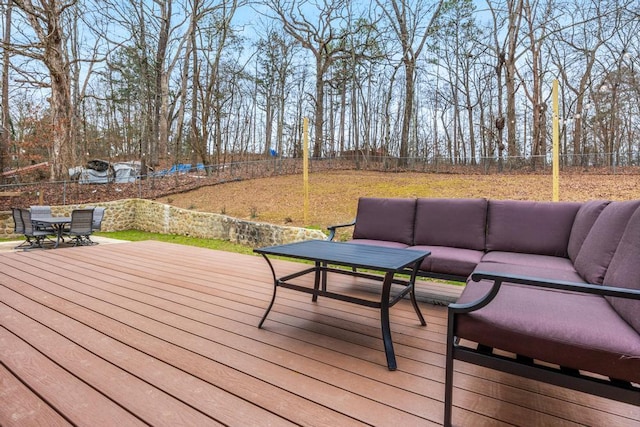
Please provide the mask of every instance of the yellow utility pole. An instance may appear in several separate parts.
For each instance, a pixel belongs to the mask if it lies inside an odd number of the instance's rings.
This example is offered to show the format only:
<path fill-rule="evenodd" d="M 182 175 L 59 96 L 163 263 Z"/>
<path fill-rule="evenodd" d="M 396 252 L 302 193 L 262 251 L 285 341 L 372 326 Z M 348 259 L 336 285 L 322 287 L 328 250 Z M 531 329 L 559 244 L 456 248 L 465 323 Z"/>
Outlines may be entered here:
<path fill-rule="evenodd" d="M 303 177 L 304 205 L 303 209 L 304 213 L 304 223 L 306 227 L 308 224 L 309 198 L 308 168 L 309 167 L 308 150 L 308 119 L 306 116 L 303 120 Z"/>

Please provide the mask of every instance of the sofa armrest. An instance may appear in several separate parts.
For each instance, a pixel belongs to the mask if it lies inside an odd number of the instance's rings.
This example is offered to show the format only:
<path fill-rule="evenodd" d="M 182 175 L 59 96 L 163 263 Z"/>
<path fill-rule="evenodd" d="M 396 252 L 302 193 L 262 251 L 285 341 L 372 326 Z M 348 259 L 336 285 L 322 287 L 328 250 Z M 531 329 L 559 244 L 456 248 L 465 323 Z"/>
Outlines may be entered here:
<path fill-rule="evenodd" d="M 326 228 L 330 231 L 329 232 L 328 240 L 331 241 L 334 239 L 336 232 L 338 228 L 350 227 L 355 225 L 356 224 L 356 220 L 355 219 L 349 223 L 334 225 L 329 226 Z"/>
<path fill-rule="evenodd" d="M 596 295 L 626 298 L 636 300 L 640 300 L 640 290 L 565 281 L 544 279 L 534 277 L 511 274 L 480 271 L 471 274 L 471 279 L 476 282 L 483 280 L 487 280 L 494 281 L 490 291 L 481 298 L 472 302 L 461 304 L 456 303 L 449 305 L 450 310 L 459 313 L 468 313 L 479 309 L 490 303 L 498 293 L 502 284 L 506 283 L 577 292 Z"/>

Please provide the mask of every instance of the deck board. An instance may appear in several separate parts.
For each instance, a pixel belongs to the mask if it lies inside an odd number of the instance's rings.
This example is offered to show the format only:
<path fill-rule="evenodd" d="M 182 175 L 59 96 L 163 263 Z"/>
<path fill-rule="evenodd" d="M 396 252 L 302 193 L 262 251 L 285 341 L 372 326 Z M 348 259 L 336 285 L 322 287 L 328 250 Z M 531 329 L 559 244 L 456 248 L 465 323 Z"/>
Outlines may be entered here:
<path fill-rule="evenodd" d="M 272 295 L 271 273 L 263 258 L 150 241 L 145 242 L 0 254 L 0 425 L 48 424 L 53 425 L 155 424 L 160 425 L 364 425 L 438 425 L 442 422 L 446 308 L 421 303 L 428 327 L 421 327 L 409 302 L 404 300 L 391 309 L 391 327 L 399 370 L 388 372 L 382 344 L 377 310 L 325 298 L 313 304 L 309 295 L 282 289 L 262 330 L 256 327 Z M 534 425 L 640 425 L 639 408 L 465 364 L 456 361 L 454 424 L 467 425 L 529 424 Z M 375 296 L 378 283 L 332 274 L 329 286 L 343 292 Z M 275 259 L 274 264 L 279 273 L 297 271 L 301 264 Z"/>

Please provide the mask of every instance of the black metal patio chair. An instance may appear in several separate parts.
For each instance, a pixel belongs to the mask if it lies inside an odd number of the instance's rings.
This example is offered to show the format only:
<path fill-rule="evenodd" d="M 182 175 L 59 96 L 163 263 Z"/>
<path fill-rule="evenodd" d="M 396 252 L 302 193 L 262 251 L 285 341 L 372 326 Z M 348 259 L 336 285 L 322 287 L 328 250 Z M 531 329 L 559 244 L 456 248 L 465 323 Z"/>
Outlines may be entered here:
<path fill-rule="evenodd" d="M 20 209 L 20 216 L 22 221 L 23 229 L 24 229 L 23 234 L 29 243 L 29 245 L 23 247 L 23 249 L 44 248 L 43 242 L 48 236 L 50 232 L 43 230 L 38 229 L 31 217 L 31 212 L 27 209 Z"/>
<path fill-rule="evenodd" d="M 38 222 L 38 219 L 45 217 L 51 217 L 52 213 L 51 206 L 45 205 L 32 205 L 30 207 L 31 217 L 34 222 L 35 227 L 42 231 L 46 231 L 51 234 L 55 234 L 55 230 L 53 228 L 50 224 L 42 223 Z"/>
<path fill-rule="evenodd" d="M 92 209 L 94 210 L 92 223 L 93 231 L 100 231 L 106 208 L 104 207 L 99 207 L 87 206 L 86 209 Z"/>
<path fill-rule="evenodd" d="M 92 245 L 95 243 L 91 241 L 90 236 L 93 231 L 92 222 L 93 224 L 93 219 L 94 209 L 76 209 L 72 211 L 69 229 L 64 231 L 64 235 L 69 236 L 74 242 L 74 246 L 83 245 Z"/>
<path fill-rule="evenodd" d="M 21 212 L 20 208 L 11 208 L 12 212 L 12 216 L 14 221 L 14 228 L 13 232 L 17 235 L 23 235 L 26 240 L 19 245 L 14 248 L 16 249 L 22 249 L 27 247 L 32 244 L 31 237 L 25 235 L 25 230 L 23 221 L 21 216 Z"/>
<path fill-rule="evenodd" d="M 101 226 L 104 216 L 106 208 L 102 207 L 97 207 L 94 209 L 93 220 L 93 229 L 98 231 L 101 230 Z"/>

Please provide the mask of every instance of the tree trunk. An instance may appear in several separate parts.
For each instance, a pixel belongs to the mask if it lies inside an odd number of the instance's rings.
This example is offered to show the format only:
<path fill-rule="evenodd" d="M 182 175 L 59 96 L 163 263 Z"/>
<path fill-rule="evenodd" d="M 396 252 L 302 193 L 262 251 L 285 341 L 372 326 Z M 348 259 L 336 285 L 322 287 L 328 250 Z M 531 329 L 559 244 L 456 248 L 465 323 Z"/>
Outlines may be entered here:
<path fill-rule="evenodd" d="M 404 110 L 402 121 L 399 154 L 401 165 L 405 165 L 408 159 L 409 145 L 409 138 L 411 122 L 413 115 L 413 109 L 415 73 L 415 62 L 410 58 L 405 58 L 405 91 L 404 95 L 405 99 Z"/>
<path fill-rule="evenodd" d="M 263 151 L 264 155 L 269 155 L 272 143 L 272 138 L 274 115 L 274 108 L 272 96 L 270 92 L 272 88 L 269 88 L 269 92 L 266 93 L 265 114 L 265 143 Z M 256 137 L 254 134 L 254 140 Z M 255 100 L 254 105 L 255 107 Z"/>
<path fill-rule="evenodd" d="M 281 89 L 279 97 L 279 103 L 277 123 L 277 151 L 279 156 L 281 157 L 284 155 L 283 150 L 284 125 L 285 109 L 286 94 L 285 93 L 285 86 L 284 82 L 281 82 Z"/>
<path fill-rule="evenodd" d="M 313 158 L 320 158 L 322 154 L 324 134 L 323 135 L 324 119 L 324 68 L 322 58 L 316 57 L 316 62 L 315 105 L 314 139 Z"/>
<path fill-rule="evenodd" d="M 195 30 L 195 24 L 193 16 L 190 23 L 188 40 L 185 47 L 184 54 L 185 59 L 183 65 L 181 75 L 180 96 L 182 99 L 178 108 L 175 141 L 174 149 L 176 153 L 176 158 L 181 151 L 181 147 L 184 147 L 183 150 L 187 147 L 183 142 L 183 133 L 188 95 L 188 90 L 189 74 L 191 62 L 188 60 L 191 56 L 193 38 L 193 34 Z M 197 163 L 193 159 L 191 155 L 190 163 Z"/>
<path fill-rule="evenodd" d="M 65 65 L 64 59 L 52 54 L 50 71 L 52 76 L 51 95 L 52 123 L 52 151 L 51 180 L 60 180 L 66 177 L 67 168 L 72 164 L 72 153 L 76 150 L 71 146 L 72 138 L 72 127 L 70 85 L 68 70 Z"/>
<path fill-rule="evenodd" d="M 153 133 L 153 143 L 155 147 L 152 158 L 153 164 L 158 165 L 161 159 L 168 157 L 168 106 L 169 82 L 166 61 L 169 32 L 171 24 L 172 8 L 172 0 L 157 2 L 161 12 L 158 45 L 155 58 L 155 65 L 154 69 L 155 75 L 154 86 Z"/>
<path fill-rule="evenodd" d="M 353 146 L 356 168 L 356 169 L 360 169 L 360 141 L 359 137 L 360 133 L 359 128 L 359 116 L 357 96 L 357 84 L 354 79 L 351 89 L 351 115 Z"/>
<path fill-rule="evenodd" d="M 339 131 L 338 139 L 339 137 L 339 143 L 337 156 L 338 155 L 345 151 L 345 142 L 346 116 L 347 94 L 347 89 L 346 80 L 341 84 L 340 103 Z"/>
<path fill-rule="evenodd" d="M 1 84 L 2 88 L 2 112 L 0 134 L 0 171 L 4 171 L 7 164 L 6 159 L 6 155 L 11 145 L 12 134 L 9 104 L 9 78 L 10 56 L 9 50 L 5 48 L 3 57 L 2 76 L 2 80 Z M 6 7 L 5 18 L 5 24 L 4 43 L 6 47 L 11 39 L 11 30 L 12 0 L 8 0 Z"/>

